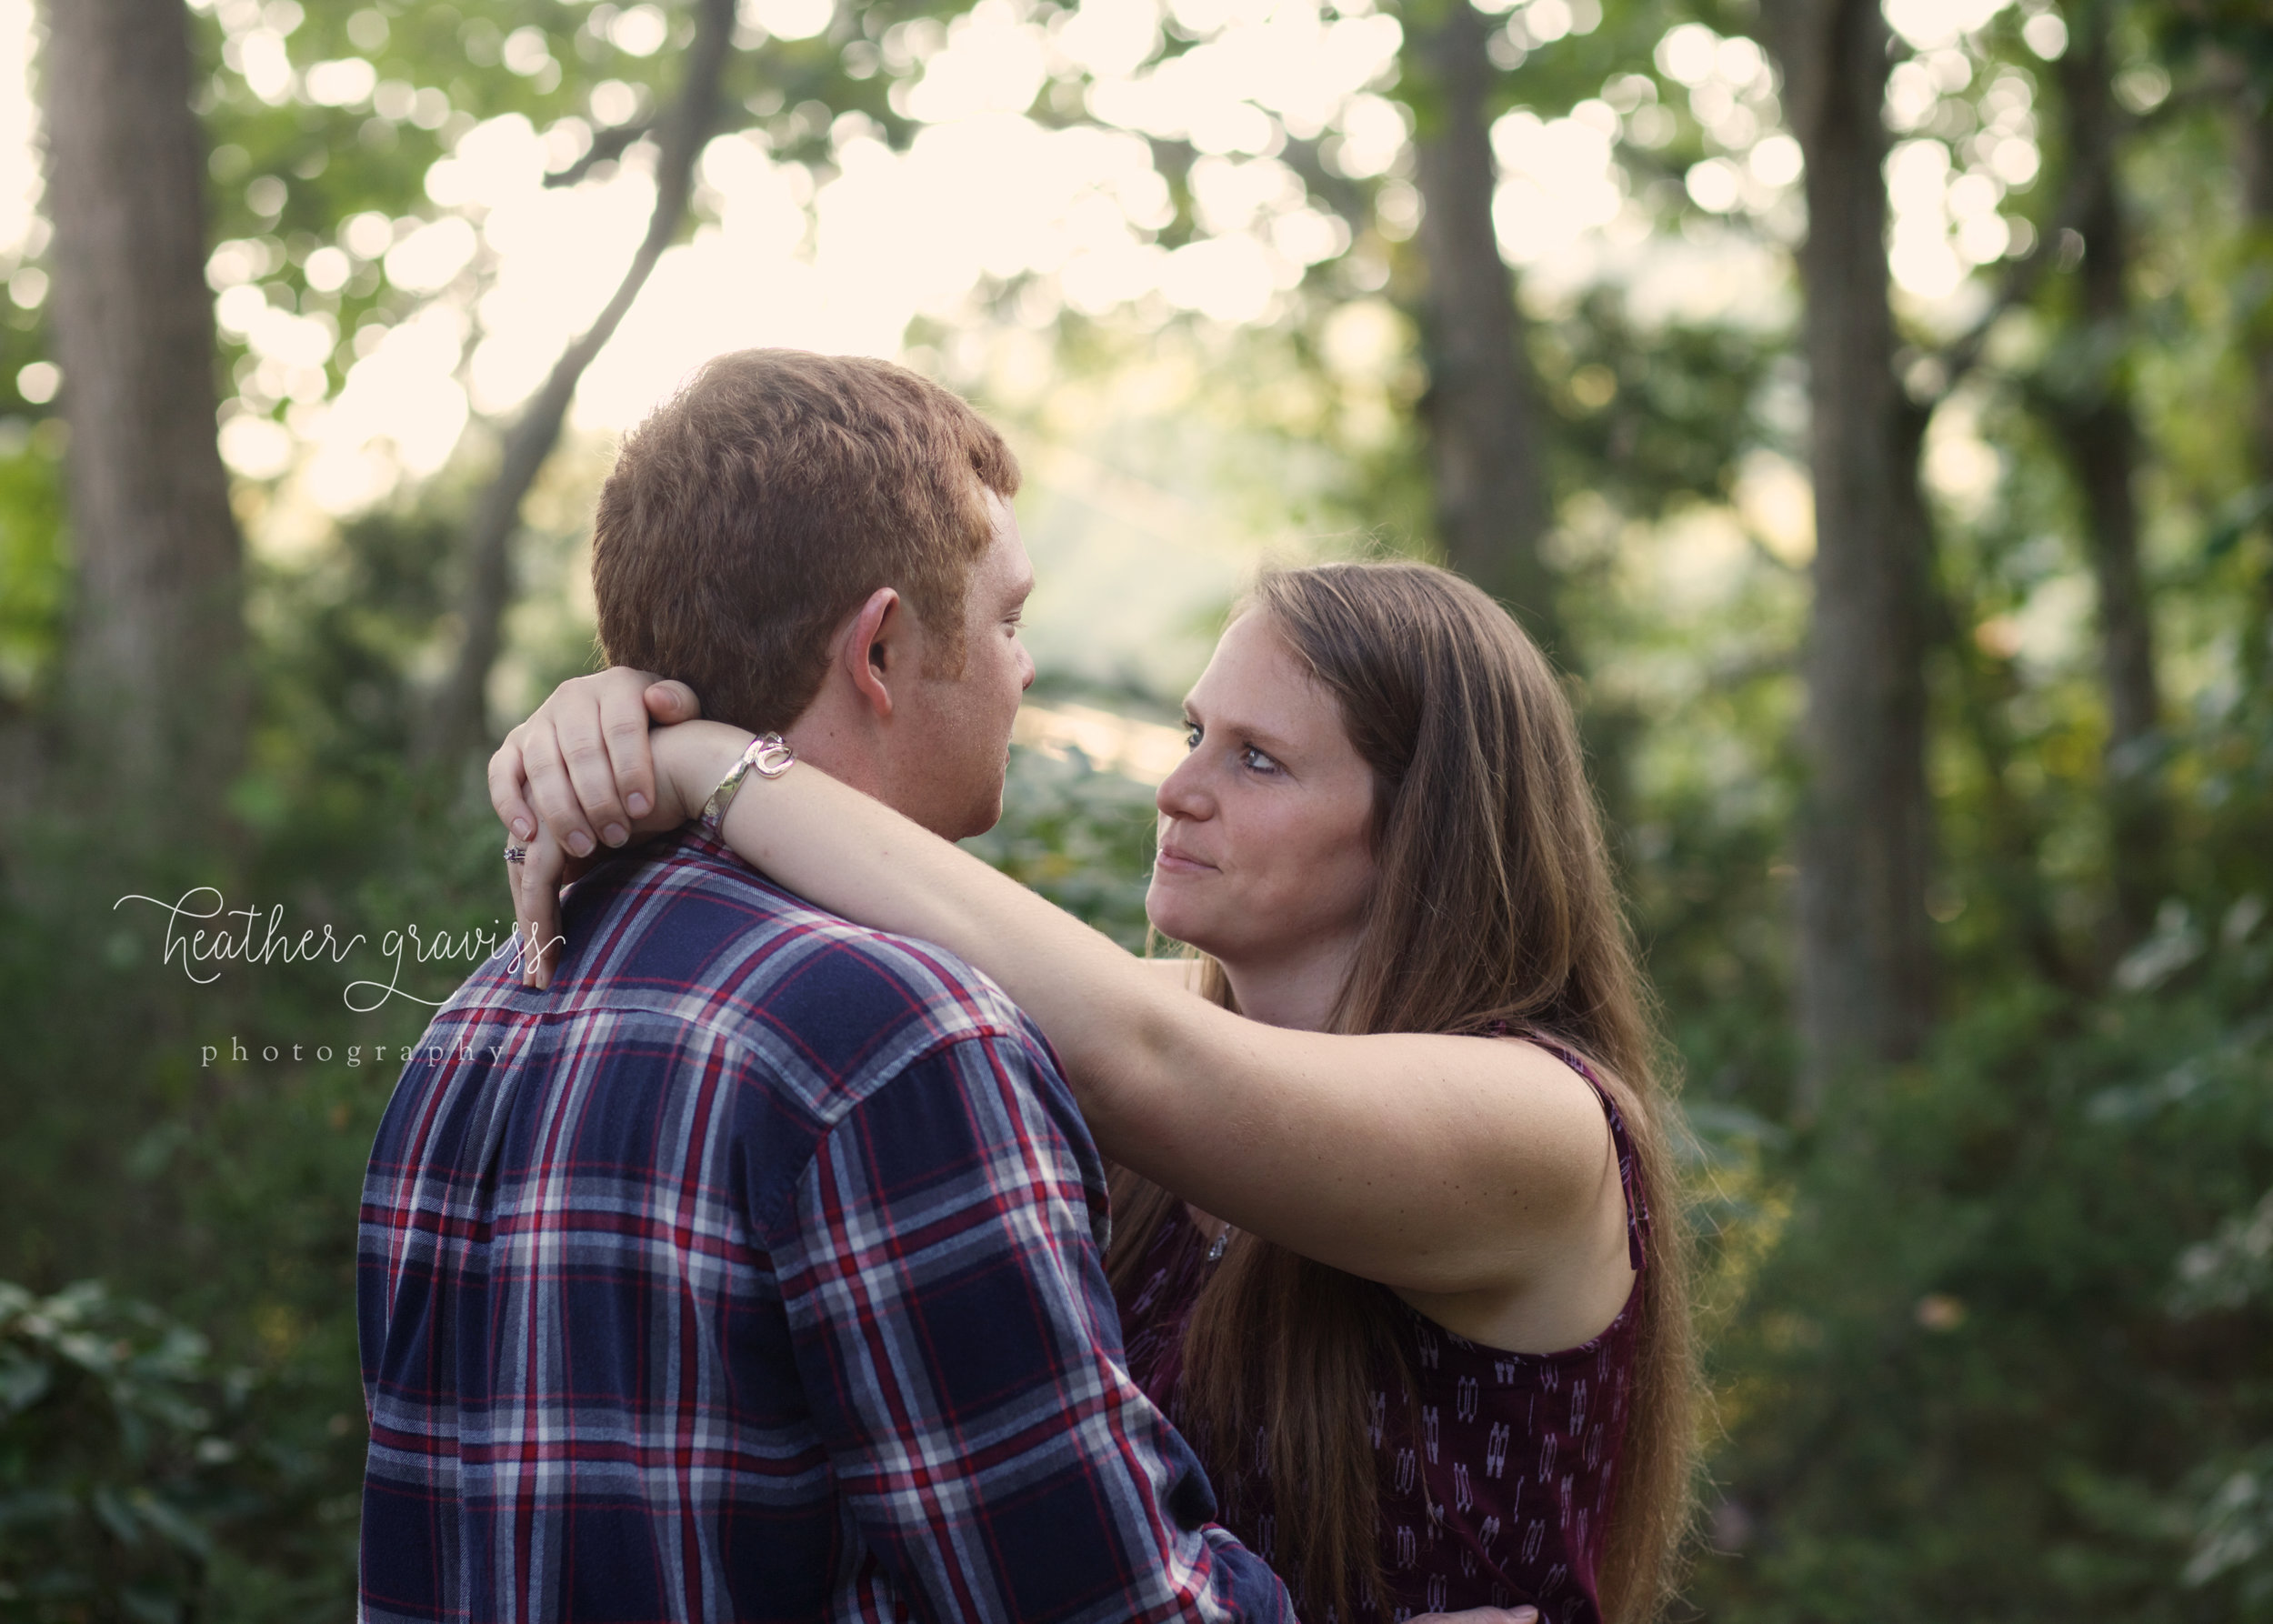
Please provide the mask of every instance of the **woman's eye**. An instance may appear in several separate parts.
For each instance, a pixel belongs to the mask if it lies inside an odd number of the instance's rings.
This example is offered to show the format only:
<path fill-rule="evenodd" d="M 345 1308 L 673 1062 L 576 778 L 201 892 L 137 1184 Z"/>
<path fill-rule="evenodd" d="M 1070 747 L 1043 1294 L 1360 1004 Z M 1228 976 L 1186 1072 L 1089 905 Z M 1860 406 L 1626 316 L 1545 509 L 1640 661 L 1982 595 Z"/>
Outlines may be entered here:
<path fill-rule="evenodd" d="M 1197 725 L 1187 723 L 1186 727 L 1186 742 L 1187 752 L 1197 748 L 1204 736 L 1203 729 Z"/>
<path fill-rule="evenodd" d="M 1260 772 L 1274 773 L 1279 770 L 1277 764 L 1270 757 L 1250 745 L 1241 751 L 1242 763 L 1251 770 Z"/>

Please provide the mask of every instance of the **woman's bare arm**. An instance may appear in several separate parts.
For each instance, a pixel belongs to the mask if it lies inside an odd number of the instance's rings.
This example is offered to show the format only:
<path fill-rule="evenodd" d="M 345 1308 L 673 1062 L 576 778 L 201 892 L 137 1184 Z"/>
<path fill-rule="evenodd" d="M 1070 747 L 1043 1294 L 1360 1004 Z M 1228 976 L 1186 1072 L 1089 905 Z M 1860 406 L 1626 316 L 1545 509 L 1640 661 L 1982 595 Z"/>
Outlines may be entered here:
<path fill-rule="evenodd" d="M 1332 1036 L 1274 1028 L 1217 1009 L 1027 889 L 876 801 L 803 763 L 777 780 L 747 779 L 723 827 L 727 843 L 755 867 L 821 907 L 866 925 L 942 944 L 995 977 L 1053 1040 L 1101 1149 L 1234 1225 L 1340 1268 L 1423 1296 L 1513 1292 L 1594 1232 L 1608 1149 L 1601 1109 L 1581 1080 L 1530 1045 L 1428 1035 Z M 685 819 L 736 760 L 750 736 L 720 724 L 695 723 L 653 734 L 657 805 L 646 821 Z M 525 918 L 543 921 L 556 811 L 576 798 L 561 749 L 527 757 L 527 784 L 546 831 L 521 883 Z"/>

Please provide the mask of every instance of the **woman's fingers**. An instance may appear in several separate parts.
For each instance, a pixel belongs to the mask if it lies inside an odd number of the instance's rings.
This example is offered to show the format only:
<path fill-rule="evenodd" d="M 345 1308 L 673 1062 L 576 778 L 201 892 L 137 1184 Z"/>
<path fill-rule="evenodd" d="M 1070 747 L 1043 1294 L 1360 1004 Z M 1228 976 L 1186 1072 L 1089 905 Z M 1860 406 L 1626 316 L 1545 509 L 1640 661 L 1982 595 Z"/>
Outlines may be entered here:
<path fill-rule="evenodd" d="M 1537 1608 L 1527 1605 L 1511 1609 L 1487 1607 L 1468 1609 L 1455 1613 L 1433 1613 L 1417 1616 L 1409 1620 L 1409 1624 L 1539 1624 L 1540 1613 Z"/>
<path fill-rule="evenodd" d="M 653 807 L 656 800 L 646 696 L 651 688 L 671 690 L 661 697 L 667 707 L 698 713 L 699 706 L 684 684 L 664 683 L 653 674 L 625 667 L 562 683 L 532 717 L 513 730 L 489 763 L 489 786 L 493 807 L 520 839 L 529 838 L 539 822 L 550 827 L 572 857 L 586 857 L 597 845 L 622 846 L 629 839 L 636 820 Z"/>
<path fill-rule="evenodd" d="M 648 820 L 646 833 L 663 826 L 651 820 L 659 800 L 650 732 L 651 723 L 669 724 L 700 717 L 700 705 L 692 689 L 683 683 L 656 678 L 651 673 L 619 667 L 562 687 L 546 707 L 584 818 L 605 846 L 620 847 Z"/>
<path fill-rule="evenodd" d="M 564 687 L 545 708 L 554 726 L 556 742 L 585 823 L 608 847 L 621 846 L 628 839 L 631 817 L 618 790 L 617 740 L 612 736 L 618 727 L 633 729 L 639 756 L 645 757 L 646 716 L 636 689 L 627 691 L 621 685 L 601 685 L 573 693 Z M 651 768 L 647 768 L 646 795 L 652 799 Z"/>
<path fill-rule="evenodd" d="M 597 845 L 593 830 L 584 816 L 576 787 L 573 783 L 555 729 L 541 717 L 524 725 L 522 763 L 529 799 L 545 833 L 571 855 L 589 856 Z"/>
<path fill-rule="evenodd" d="M 521 937 L 521 962 L 524 985 L 541 989 L 548 986 L 557 961 L 558 949 L 566 944 L 560 929 L 559 890 L 568 856 L 546 828 L 529 846 L 523 862 L 513 865 L 516 922 Z"/>
<path fill-rule="evenodd" d="M 488 760 L 487 784 L 493 808 L 516 841 L 525 842 L 535 836 L 537 817 L 525 797 L 526 782 L 522 763 L 521 728 L 515 728 Z"/>

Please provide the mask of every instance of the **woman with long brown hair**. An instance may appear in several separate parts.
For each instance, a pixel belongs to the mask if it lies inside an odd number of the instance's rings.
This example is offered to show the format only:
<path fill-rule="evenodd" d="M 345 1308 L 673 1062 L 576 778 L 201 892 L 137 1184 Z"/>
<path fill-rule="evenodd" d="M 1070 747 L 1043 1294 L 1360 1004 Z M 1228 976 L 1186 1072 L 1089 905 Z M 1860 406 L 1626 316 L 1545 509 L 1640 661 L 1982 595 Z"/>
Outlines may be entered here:
<path fill-rule="evenodd" d="M 989 867 L 823 774 L 800 767 L 734 799 L 722 838 L 759 870 L 834 914 L 946 947 L 996 979 L 1052 1039 L 1100 1148 L 1118 1164 L 1110 1272 L 1136 1377 L 1192 1437 L 1223 1497 L 1225 1523 L 1284 1574 L 1306 1618 L 1348 1620 L 1483 1606 L 1537 1605 L 1549 1624 L 1647 1620 L 1664 1600 L 1687 1507 L 1692 1396 L 1686 1253 L 1655 1042 L 1565 693 L 1552 667 L 1495 603 L 1457 576 L 1424 565 L 1372 562 L 1265 574 L 1187 701 L 1193 752 L 1158 791 L 1160 849 L 1147 903 L 1154 926 L 1198 957 L 1140 961 Z M 552 842 L 586 828 L 560 751 L 597 747 L 590 702 L 542 712 L 513 735 L 492 774 L 501 817 L 527 817 L 517 789 L 529 784 Z M 739 730 L 696 721 L 652 734 L 659 804 L 640 827 L 683 821 L 752 742 Z M 522 887 L 524 919 L 550 925 L 549 844 Z"/>

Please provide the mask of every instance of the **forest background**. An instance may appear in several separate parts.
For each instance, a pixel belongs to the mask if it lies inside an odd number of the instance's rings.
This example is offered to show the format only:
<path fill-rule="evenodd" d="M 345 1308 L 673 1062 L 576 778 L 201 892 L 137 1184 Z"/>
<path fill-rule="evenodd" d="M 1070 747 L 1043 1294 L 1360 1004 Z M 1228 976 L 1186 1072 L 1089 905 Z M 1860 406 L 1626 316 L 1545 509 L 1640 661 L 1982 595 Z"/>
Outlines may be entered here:
<path fill-rule="evenodd" d="M 1705 1244 L 1714 1422 L 1685 1613 L 1724 1620 L 2273 1617 L 2273 25 L 2251 0 L 6 0 L 0 13 L 0 1618 L 47 1620 L 346 1618 L 363 1439 L 352 1314 L 358 1175 L 402 1046 L 509 918 L 476 769 L 495 732 L 591 657 L 587 514 L 615 436 L 706 353 L 758 342 L 896 356 L 972 396 L 1026 460 L 1036 683 L 990 857 L 1133 943 L 1175 702 L 1256 560 L 1406 552 L 1448 560 L 1504 597 L 1568 671 L 1685 1093 L 1691 1214 Z M 190 951 L 195 928 L 244 937 L 253 962 Z"/>

